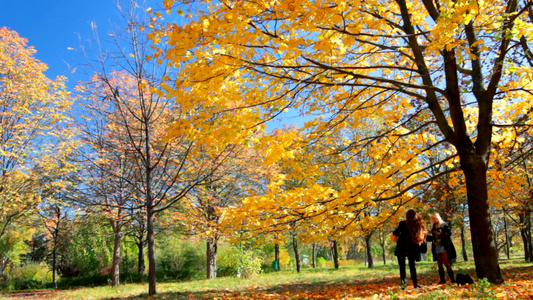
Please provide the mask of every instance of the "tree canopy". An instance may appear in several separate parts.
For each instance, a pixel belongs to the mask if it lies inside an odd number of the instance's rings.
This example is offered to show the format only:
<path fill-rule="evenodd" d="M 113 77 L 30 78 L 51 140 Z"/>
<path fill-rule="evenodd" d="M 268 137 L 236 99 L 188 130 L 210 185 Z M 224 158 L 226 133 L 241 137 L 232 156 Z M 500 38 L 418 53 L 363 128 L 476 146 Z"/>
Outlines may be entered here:
<path fill-rule="evenodd" d="M 270 1 L 167 1 L 163 2 L 169 13 L 177 11 L 179 22 L 166 22 L 160 12 L 155 13 L 149 34 L 153 41 L 170 47 L 159 53 L 181 70 L 173 85 L 166 88 L 168 96 L 181 103 L 209 102 L 221 112 L 252 111 L 263 123 L 289 109 L 297 110 L 309 119 L 302 128 L 303 138 L 298 144 L 291 138 L 278 138 L 275 144 L 271 135 L 265 140 L 276 160 L 293 156 L 305 157 L 304 147 L 329 144 L 320 151 L 329 161 L 344 164 L 352 173 L 343 180 L 336 194 L 326 187 L 306 186 L 302 195 L 293 195 L 297 190 L 292 188 L 282 194 L 290 205 L 304 204 L 299 208 L 322 204 L 329 213 L 341 207 L 352 214 L 365 205 L 373 205 L 380 201 L 391 201 L 393 207 L 415 198 L 435 179 L 444 174 L 458 172 L 466 186 L 477 275 L 499 284 L 501 280 L 489 211 L 488 172 L 494 165 L 492 143 L 496 128 L 526 123 L 530 118 L 531 63 L 529 50 L 531 25 L 529 18 L 532 2 L 506 1 L 341 1 L 288 0 Z M 256 118 L 235 118 L 232 114 L 233 129 L 249 128 L 259 124 Z M 322 168 L 316 167 L 313 171 L 295 173 L 305 177 L 320 173 Z M 366 156 L 376 164 L 357 164 L 361 155 Z M 342 138 L 339 144 L 333 141 L 339 134 Z M 391 213 L 382 213 L 378 218 L 387 218 Z M 330 159 L 334 155 L 342 155 L 340 159 Z M 345 217 L 343 222 L 351 222 L 351 217 Z"/>

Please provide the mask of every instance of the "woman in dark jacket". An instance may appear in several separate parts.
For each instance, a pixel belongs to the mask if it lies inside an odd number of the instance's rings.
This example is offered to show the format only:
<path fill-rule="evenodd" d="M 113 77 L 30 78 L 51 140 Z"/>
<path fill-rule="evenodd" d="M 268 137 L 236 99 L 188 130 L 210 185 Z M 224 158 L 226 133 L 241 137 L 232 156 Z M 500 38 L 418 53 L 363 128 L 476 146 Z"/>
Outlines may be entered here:
<path fill-rule="evenodd" d="M 402 287 L 404 287 L 406 278 L 405 259 L 406 257 L 408 259 L 411 278 L 415 288 L 419 288 L 416 270 L 415 261 L 420 261 L 421 256 L 420 249 L 420 245 L 425 239 L 427 232 L 426 226 L 421 217 L 412 208 L 406 212 L 406 220 L 400 222 L 397 228 L 392 232 L 392 239 L 397 241 L 397 245 L 395 250 L 395 254 L 397 257 L 400 270 L 400 276 Z"/>
<path fill-rule="evenodd" d="M 432 248 L 433 260 L 438 262 L 438 270 L 440 278 L 439 284 L 445 284 L 446 282 L 444 270 L 445 265 L 452 284 L 455 283 L 455 279 L 453 270 L 451 266 L 451 261 L 456 259 L 456 251 L 451 238 L 451 232 L 450 228 L 446 222 L 444 222 L 438 213 L 433 213 L 432 218 L 433 225 L 431 231 L 431 235 L 428 236 L 428 241 L 432 241 Z"/>

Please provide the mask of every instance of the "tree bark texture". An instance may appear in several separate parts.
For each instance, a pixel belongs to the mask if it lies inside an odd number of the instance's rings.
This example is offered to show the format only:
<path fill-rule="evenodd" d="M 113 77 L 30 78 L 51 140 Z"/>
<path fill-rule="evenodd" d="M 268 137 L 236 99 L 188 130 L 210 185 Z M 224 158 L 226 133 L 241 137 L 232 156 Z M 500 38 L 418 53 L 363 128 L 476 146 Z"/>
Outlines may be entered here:
<path fill-rule="evenodd" d="M 155 249 L 154 226 L 154 214 L 153 209 L 151 206 L 151 200 L 150 204 L 147 210 L 147 232 L 148 254 L 148 262 L 149 268 L 148 272 L 149 282 L 149 295 L 156 295 L 156 266 Z"/>
<path fill-rule="evenodd" d="M 332 242 L 332 253 L 334 264 L 335 269 L 339 269 L 340 264 L 339 263 L 338 245 L 336 240 Z"/>
<path fill-rule="evenodd" d="M 490 212 L 490 207 L 488 202 L 486 165 L 482 159 L 475 154 L 471 154 L 467 159 L 462 158 L 461 163 L 466 180 L 472 242 L 476 269 L 476 274 L 478 278 L 487 278 L 489 282 L 498 284 L 503 282 L 501 270 L 499 266 L 497 246 L 494 241 L 494 234 Z"/>
<path fill-rule="evenodd" d="M 316 243 L 313 243 L 312 246 L 312 267 L 315 269 L 317 267 L 316 256 Z"/>
<path fill-rule="evenodd" d="M 533 252 L 532 246 L 531 229 L 531 211 L 527 210 L 520 213 L 519 214 L 520 222 L 522 226 L 520 231 L 523 242 L 524 253 L 524 257 L 526 262 L 530 262 L 533 261 L 532 250 Z"/>
<path fill-rule="evenodd" d="M 366 235 L 365 236 L 366 255 L 368 264 L 368 268 L 372 268 L 374 267 L 373 254 L 372 255 L 371 240 L 372 232 Z"/>
<path fill-rule="evenodd" d="M 143 274 L 145 271 L 146 265 L 145 267 L 145 262 L 144 251 L 145 245 L 144 241 L 139 241 L 141 242 L 136 242 L 136 244 L 138 248 L 138 261 L 137 270 L 139 274 Z"/>
<path fill-rule="evenodd" d="M 116 286 L 120 285 L 120 269 L 121 257 L 122 237 L 123 235 L 121 231 L 121 226 L 119 222 L 115 222 L 113 230 L 114 232 L 114 241 L 113 258 L 112 263 L 111 276 L 112 286 Z"/>
<path fill-rule="evenodd" d="M 213 279 L 217 277 L 217 238 L 213 237 L 209 237 L 207 240 L 207 247 L 206 251 L 207 259 L 207 279 Z"/>
<path fill-rule="evenodd" d="M 466 261 L 468 261 L 467 251 L 466 248 L 466 244 L 465 229 L 464 222 L 463 225 L 461 227 L 461 244 L 463 260 Z"/>
<path fill-rule="evenodd" d="M 278 267 L 276 271 L 280 271 L 281 270 L 280 257 L 280 253 L 279 244 L 276 243 L 275 246 L 275 259 L 277 263 L 277 267 Z"/>
<path fill-rule="evenodd" d="M 296 268 L 298 273 L 300 273 L 301 269 L 300 256 L 298 247 L 298 243 L 296 235 L 293 235 L 293 247 L 296 263 Z"/>

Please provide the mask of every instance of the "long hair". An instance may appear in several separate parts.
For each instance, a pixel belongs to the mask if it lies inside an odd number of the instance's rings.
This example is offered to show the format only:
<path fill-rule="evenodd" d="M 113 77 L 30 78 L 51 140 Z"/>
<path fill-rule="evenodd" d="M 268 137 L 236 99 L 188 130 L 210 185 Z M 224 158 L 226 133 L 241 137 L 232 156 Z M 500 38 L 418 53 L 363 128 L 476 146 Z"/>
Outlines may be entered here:
<path fill-rule="evenodd" d="M 436 218 L 438 220 L 438 224 L 440 225 L 444 223 L 443 219 L 441 218 L 440 214 L 435 212 L 435 213 L 432 214 L 432 218 Z"/>
<path fill-rule="evenodd" d="M 410 233 L 411 237 L 413 243 L 418 244 L 423 242 L 427 233 L 426 225 L 424 221 L 416 211 L 412 209 L 409 209 L 406 214 L 406 223 Z"/>

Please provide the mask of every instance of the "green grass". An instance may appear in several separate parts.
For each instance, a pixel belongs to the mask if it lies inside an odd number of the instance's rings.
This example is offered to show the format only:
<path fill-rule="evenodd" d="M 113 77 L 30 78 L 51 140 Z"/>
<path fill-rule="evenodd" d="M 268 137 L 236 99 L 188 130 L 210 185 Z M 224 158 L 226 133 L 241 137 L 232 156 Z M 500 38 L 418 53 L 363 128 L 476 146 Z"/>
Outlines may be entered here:
<path fill-rule="evenodd" d="M 360 285 L 385 283 L 392 288 L 388 291 L 392 295 L 399 289 L 398 282 L 398 269 L 396 264 L 375 264 L 375 268 L 369 269 L 363 265 L 346 265 L 337 270 L 330 268 L 305 269 L 300 273 L 288 270 L 272 273 L 263 274 L 250 279 L 243 279 L 232 277 L 217 278 L 212 280 L 202 280 L 183 282 L 157 283 L 157 297 L 147 297 L 148 284 L 128 284 L 115 287 L 110 286 L 64 290 L 48 294 L 44 299 L 112 299 L 116 298 L 139 299 L 187 299 L 192 298 L 211 299 L 220 294 L 228 296 L 232 294 L 247 295 L 256 291 L 264 291 L 284 295 L 295 291 L 310 290 L 317 290 L 325 286 Z M 416 263 L 420 281 L 424 284 L 432 284 L 437 280 L 436 263 L 427 261 Z M 464 262 L 460 261 L 453 266 L 456 272 L 475 274 L 474 270 L 473 261 Z M 527 265 L 517 259 L 501 261 L 502 268 L 521 268 Z M 445 299 L 439 291 L 429 291 L 423 295 L 423 299 Z M 531 263 L 526 266 L 531 267 Z"/>

